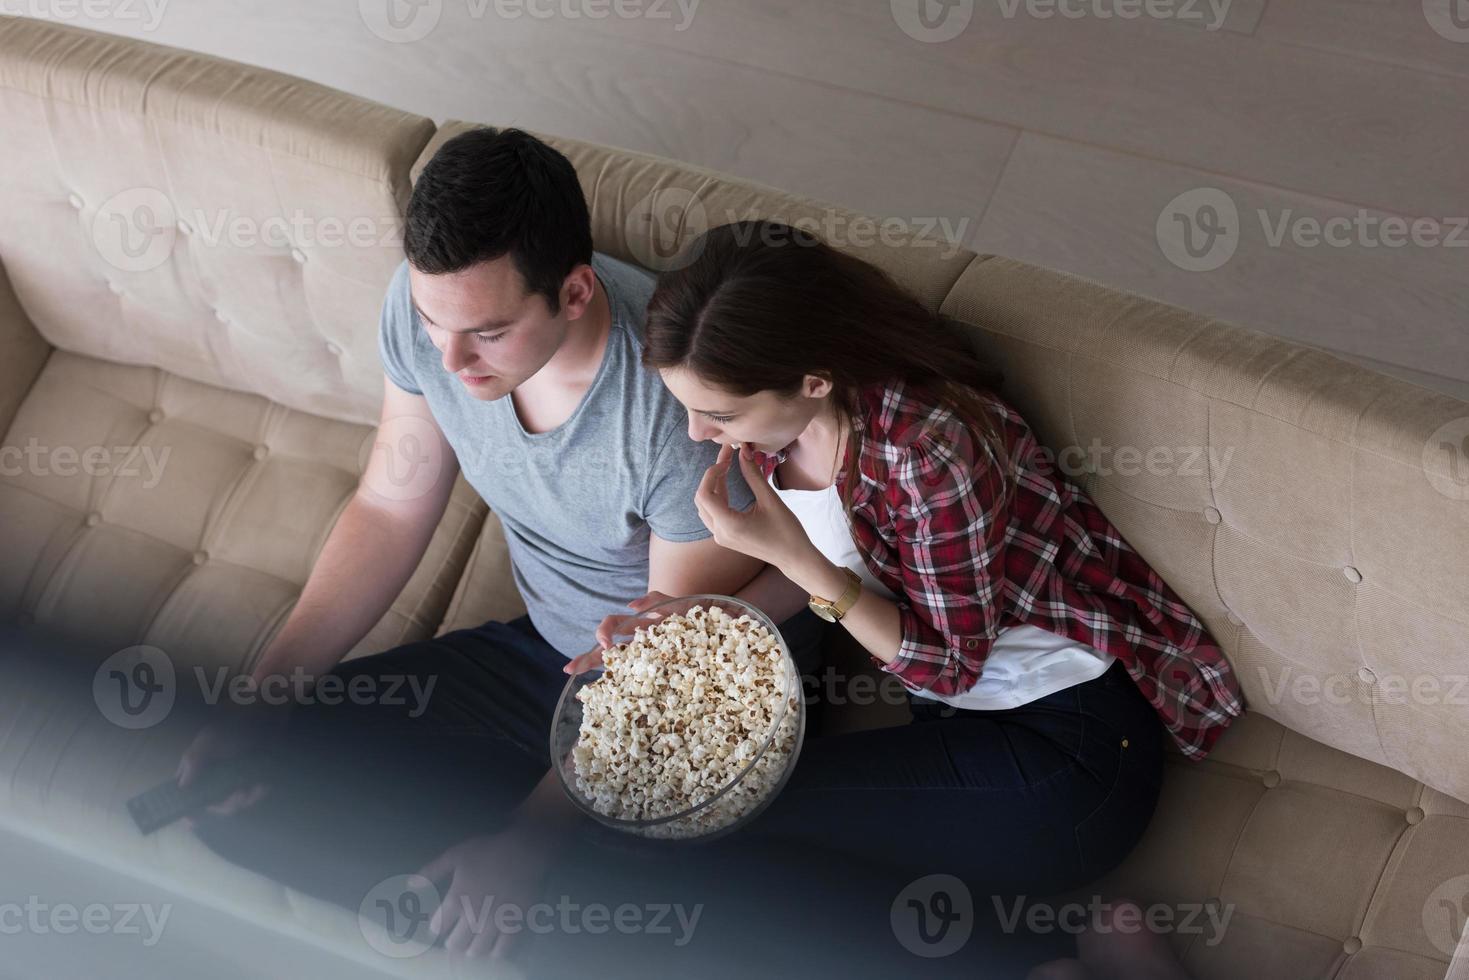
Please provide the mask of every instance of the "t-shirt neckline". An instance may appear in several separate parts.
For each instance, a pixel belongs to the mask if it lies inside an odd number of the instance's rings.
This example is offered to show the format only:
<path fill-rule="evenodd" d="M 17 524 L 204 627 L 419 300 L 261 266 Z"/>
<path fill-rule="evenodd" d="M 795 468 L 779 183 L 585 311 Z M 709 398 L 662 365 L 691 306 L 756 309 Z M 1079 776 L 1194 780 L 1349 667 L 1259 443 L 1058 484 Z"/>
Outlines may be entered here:
<path fill-rule="evenodd" d="M 608 330 L 604 345 L 603 355 L 596 374 L 574 410 L 562 423 L 551 429 L 540 433 L 530 433 L 524 426 L 515 407 L 511 393 L 505 396 L 509 412 L 522 438 L 533 441 L 554 437 L 570 427 L 582 414 L 607 371 L 612 357 L 612 346 L 614 334 L 618 326 L 618 317 L 612 292 L 594 266 L 594 274 L 601 285 L 608 302 L 609 316 Z"/>

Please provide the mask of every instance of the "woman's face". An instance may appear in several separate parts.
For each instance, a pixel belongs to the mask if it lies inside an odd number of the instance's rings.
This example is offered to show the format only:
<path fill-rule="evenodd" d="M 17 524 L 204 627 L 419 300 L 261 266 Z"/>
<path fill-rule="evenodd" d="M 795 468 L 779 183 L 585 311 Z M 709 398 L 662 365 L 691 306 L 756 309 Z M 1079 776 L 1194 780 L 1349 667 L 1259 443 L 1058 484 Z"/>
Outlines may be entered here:
<path fill-rule="evenodd" d="M 695 441 L 711 440 L 718 444 L 747 444 L 763 453 L 774 453 L 787 447 L 799 437 L 825 404 L 832 385 L 825 379 L 807 374 L 801 391 L 790 397 L 768 390 L 748 396 L 737 396 L 705 382 L 692 372 L 681 368 L 659 369 L 664 383 L 689 412 L 689 437 Z"/>

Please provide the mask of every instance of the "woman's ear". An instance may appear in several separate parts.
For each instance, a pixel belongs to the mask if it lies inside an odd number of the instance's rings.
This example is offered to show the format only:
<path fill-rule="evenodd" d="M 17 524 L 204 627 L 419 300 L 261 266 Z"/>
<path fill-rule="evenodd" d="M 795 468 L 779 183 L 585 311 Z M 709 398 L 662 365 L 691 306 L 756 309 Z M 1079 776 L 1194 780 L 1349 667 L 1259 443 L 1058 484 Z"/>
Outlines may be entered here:
<path fill-rule="evenodd" d="M 826 373 L 819 374 L 806 374 L 803 379 L 803 393 L 808 397 L 818 398 L 826 396 L 833 388 L 832 380 Z"/>

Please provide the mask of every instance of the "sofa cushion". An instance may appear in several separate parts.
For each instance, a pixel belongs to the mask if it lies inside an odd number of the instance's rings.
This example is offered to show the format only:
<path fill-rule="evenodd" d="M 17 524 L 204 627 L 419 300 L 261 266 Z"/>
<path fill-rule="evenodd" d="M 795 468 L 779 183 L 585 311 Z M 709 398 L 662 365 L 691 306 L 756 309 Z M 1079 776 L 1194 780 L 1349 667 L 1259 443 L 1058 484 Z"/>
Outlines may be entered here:
<path fill-rule="evenodd" d="M 1324 745 L 1251 710 L 1234 723 L 1205 762 L 1191 763 L 1170 747 L 1159 808 L 1140 845 L 1120 867 L 1097 883 L 1043 901 L 1050 908 L 1127 896 L 1172 918 L 1170 938 L 1196 980 L 1236 980 L 1241 977 L 1344 977 L 1389 980 L 1438 980 L 1444 976 L 1469 910 L 1469 806 L 1397 771 Z"/>
<path fill-rule="evenodd" d="M 0 186 L 0 255 L 21 304 L 44 338 L 56 347 L 114 362 L 151 365 L 213 386 L 262 393 L 280 405 L 362 424 L 375 422 L 382 388 L 375 328 L 386 284 L 401 259 L 401 216 L 409 193 L 408 170 L 434 129 L 430 121 L 292 77 L 225 60 L 27 18 L 0 17 L 0 125 L 5 133 L 6 179 Z"/>
<path fill-rule="evenodd" d="M 57 351 L 31 387 L 4 439 L 4 452 L 26 463 L 0 473 L 0 534 L 7 555 L 0 569 L 0 620 L 21 619 L 114 649 L 143 643 L 159 647 L 178 663 L 248 670 L 290 611 L 336 518 L 354 491 L 375 430 L 294 411 L 256 395 L 227 391 L 150 368 L 118 365 Z M 441 621 L 483 520 L 484 506 L 461 478 L 431 545 L 405 590 L 355 652 L 371 652 L 431 635 Z"/>

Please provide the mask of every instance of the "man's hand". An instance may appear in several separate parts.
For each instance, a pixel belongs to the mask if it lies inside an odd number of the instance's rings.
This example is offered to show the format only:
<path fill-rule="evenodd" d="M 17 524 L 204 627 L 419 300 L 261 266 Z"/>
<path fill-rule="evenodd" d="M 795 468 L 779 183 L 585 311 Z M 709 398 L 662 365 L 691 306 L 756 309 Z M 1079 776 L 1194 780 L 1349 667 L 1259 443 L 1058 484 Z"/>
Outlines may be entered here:
<path fill-rule="evenodd" d="M 185 751 L 175 771 L 179 787 L 187 787 L 212 765 L 242 758 L 257 751 L 284 729 L 287 722 L 287 710 L 273 707 L 212 722 L 199 732 Z M 270 788 L 262 782 L 238 791 L 207 808 L 208 812 L 217 816 L 231 816 L 256 804 L 268 794 Z M 185 818 L 185 826 L 193 827 L 193 818 Z"/>
<path fill-rule="evenodd" d="M 662 618 L 661 614 L 644 613 L 648 608 L 670 600 L 674 598 L 658 591 L 651 591 L 627 604 L 635 612 L 631 615 L 610 615 L 604 618 L 595 633 L 599 646 L 572 659 L 563 669 L 565 673 L 573 675 L 602 667 L 602 652 L 613 645 L 615 636 L 630 636 L 637 628 L 651 625 Z"/>
<path fill-rule="evenodd" d="M 473 838 L 454 846 L 418 872 L 436 883 L 447 882 L 443 900 L 429 923 L 430 933 L 437 939 L 443 938 L 447 952 L 474 958 L 489 954 L 497 960 L 509 956 L 525 927 L 530 907 L 541 901 L 541 890 L 557 849 L 548 837 L 516 826 L 497 834 Z M 501 933 L 497 926 L 497 913 L 504 907 L 515 907 L 514 928 Z"/>

